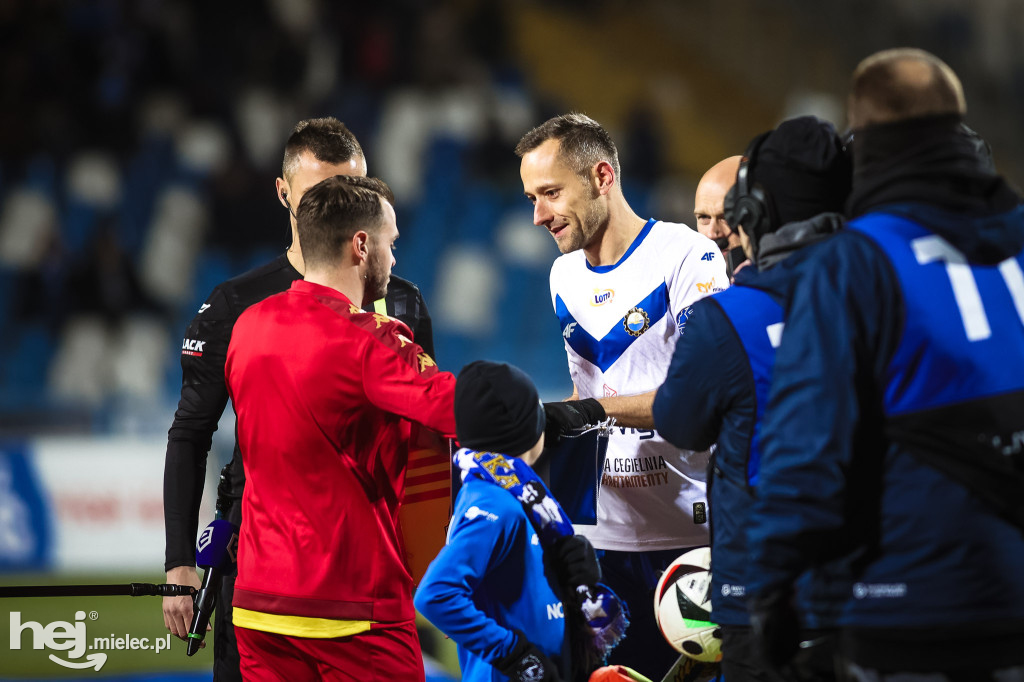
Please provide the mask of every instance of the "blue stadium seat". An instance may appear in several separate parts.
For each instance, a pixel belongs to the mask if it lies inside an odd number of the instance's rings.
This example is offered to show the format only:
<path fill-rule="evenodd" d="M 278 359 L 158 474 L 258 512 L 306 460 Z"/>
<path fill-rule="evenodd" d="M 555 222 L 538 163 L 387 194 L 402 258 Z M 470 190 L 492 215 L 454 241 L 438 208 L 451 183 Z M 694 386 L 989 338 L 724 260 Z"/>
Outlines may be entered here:
<path fill-rule="evenodd" d="M 424 151 L 423 176 L 424 184 L 423 196 L 425 201 L 444 202 L 449 197 L 455 196 L 458 187 L 463 179 L 463 156 L 468 146 L 465 141 L 447 136 L 437 136 L 427 145 Z"/>
<path fill-rule="evenodd" d="M 14 298 L 16 293 L 15 288 L 17 281 L 17 271 L 8 267 L 0 266 L 0 329 L 7 330 L 11 328 L 11 317 L 13 312 Z"/>
<path fill-rule="evenodd" d="M 455 229 L 453 237 L 459 241 L 485 245 L 493 244 L 495 230 L 502 215 L 503 203 L 502 198 L 496 190 L 489 185 L 481 183 L 473 183 L 457 193 L 462 197 L 459 209 L 456 213 Z"/>
<path fill-rule="evenodd" d="M 39 153 L 30 160 L 26 169 L 24 185 L 28 188 L 42 193 L 52 198 L 57 196 L 59 187 L 59 171 L 53 159 L 47 155 Z"/>
<path fill-rule="evenodd" d="M 165 185 L 169 178 L 169 169 L 174 160 L 173 144 L 170 138 L 150 135 L 143 140 L 140 149 L 128 163 L 123 176 L 123 189 L 120 220 L 118 222 L 120 230 L 118 235 L 124 248 L 134 256 L 138 255 L 144 242 L 157 195 L 161 187 Z"/>
<path fill-rule="evenodd" d="M 99 215 L 99 211 L 94 206 L 74 198 L 70 198 L 67 203 L 60 224 L 61 233 L 65 244 L 72 253 L 81 254 L 87 249 L 95 233 Z"/>
<path fill-rule="evenodd" d="M 3 362 L 3 392 L 7 395 L 15 397 L 22 407 L 32 406 L 42 403 L 46 396 L 47 372 L 55 351 L 55 341 L 44 325 L 32 324 L 19 327 L 8 345 Z"/>
<path fill-rule="evenodd" d="M 200 305 L 217 285 L 243 271 L 235 265 L 231 254 L 222 249 L 206 248 L 199 253 L 196 263 L 195 276 L 193 282 L 193 304 L 189 304 L 184 312 L 186 323 L 194 316 Z"/>

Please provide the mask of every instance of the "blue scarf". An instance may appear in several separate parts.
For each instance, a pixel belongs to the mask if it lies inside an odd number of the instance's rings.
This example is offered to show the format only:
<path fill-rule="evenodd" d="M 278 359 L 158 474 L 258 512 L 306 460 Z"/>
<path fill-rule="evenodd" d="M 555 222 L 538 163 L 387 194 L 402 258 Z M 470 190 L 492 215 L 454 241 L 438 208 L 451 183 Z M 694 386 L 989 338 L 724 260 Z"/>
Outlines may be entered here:
<path fill-rule="evenodd" d="M 511 493 L 519 500 L 538 536 L 542 549 L 547 549 L 562 537 L 574 535 L 574 530 L 563 510 L 531 467 L 522 460 L 491 452 L 481 452 L 463 448 L 453 455 L 454 464 L 461 470 L 462 481 L 469 475 L 498 485 Z M 623 637 L 629 623 L 628 610 L 611 589 L 601 583 L 593 587 L 584 585 L 576 586 L 577 601 L 589 632 L 587 647 L 589 656 L 603 663 L 611 651 Z"/>

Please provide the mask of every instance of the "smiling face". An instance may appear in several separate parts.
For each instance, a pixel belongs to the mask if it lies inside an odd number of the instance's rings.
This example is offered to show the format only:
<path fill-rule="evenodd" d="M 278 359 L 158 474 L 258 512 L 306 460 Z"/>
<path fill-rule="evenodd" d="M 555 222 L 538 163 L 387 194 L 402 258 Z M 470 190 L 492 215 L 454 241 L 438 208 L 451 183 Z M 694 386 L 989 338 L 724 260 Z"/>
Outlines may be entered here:
<path fill-rule="evenodd" d="M 556 139 L 549 139 L 522 157 L 521 172 L 525 195 L 534 204 L 534 224 L 545 227 L 553 237 L 561 253 L 569 253 L 591 245 L 608 222 L 608 210 L 606 198 L 567 164 L 560 153 L 560 142 Z"/>

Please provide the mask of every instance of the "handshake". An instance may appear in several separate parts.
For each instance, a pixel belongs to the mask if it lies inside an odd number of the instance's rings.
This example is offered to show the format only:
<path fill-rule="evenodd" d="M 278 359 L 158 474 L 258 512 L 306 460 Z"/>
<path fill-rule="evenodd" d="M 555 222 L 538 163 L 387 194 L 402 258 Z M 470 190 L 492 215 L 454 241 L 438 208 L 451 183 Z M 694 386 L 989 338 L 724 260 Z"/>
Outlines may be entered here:
<path fill-rule="evenodd" d="M 605 410 L 596 398 L 543 403 L 546 418 L 545 437 L 545 444 L 550 445 L 556 444 L 562 436 L 574 430 L 583 428 L 588 425 L 595 425 L 607 419 Z"/>

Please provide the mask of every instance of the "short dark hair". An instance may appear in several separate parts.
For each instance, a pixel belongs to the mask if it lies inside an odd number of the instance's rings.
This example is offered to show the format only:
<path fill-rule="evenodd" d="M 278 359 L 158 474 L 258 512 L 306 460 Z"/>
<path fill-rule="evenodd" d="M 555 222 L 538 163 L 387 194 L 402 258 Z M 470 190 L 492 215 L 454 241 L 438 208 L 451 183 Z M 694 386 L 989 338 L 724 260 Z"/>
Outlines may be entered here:
<path fill-rule="evenodd" d="M 574 112 L 552 118 L 526 133 L 515 147 L 515 154 L 521 158 L 551 138 L 560 141 L 559 154 L 575 172 L 586 179 L 591 168 L 600 161 L 607 161 L 612 165 L 617 181 L 620 176 L 620 165 L 616 147 L 607 131 L 597 122 L 584 114 Z"/>
<path fill-rule="evenodd" d="M 340 258 L 347 244 L 358 230 L 364 230 L 374 237 L 382 225 L 384 212 L 382 201 L 392 202 L 392 192 L 386 184 L 377 178 L 356 176 L 333 176 L 316 184 L 303 195 L 296 213 L 296 225 L 304 261 L 308 265 L 325 265 Z"/>
<path fill-rule="evenodd" d="M 362 149 L 354 134 L 340 121 L 333 117 L 324 117 L 300 121 L 294 128 L 286 143 L 282 167 L 282 176 L 286 178 L 290 177 L 301 153 L 308 151 L 318 160 L 325 163 L 336 164 L 344 163 L 356 157 L 364 157 Z"/>
<path fill-rule="evenodd" d="M 850 126 L 855 128 L 939 115 L 966 113 L 966 104 L 961 83 L 951 68 L 934 54 L 915 48 L 895 48 L 876 53 L 863 60 L 854 71 L 848 103 L 848 115 Z"/>

